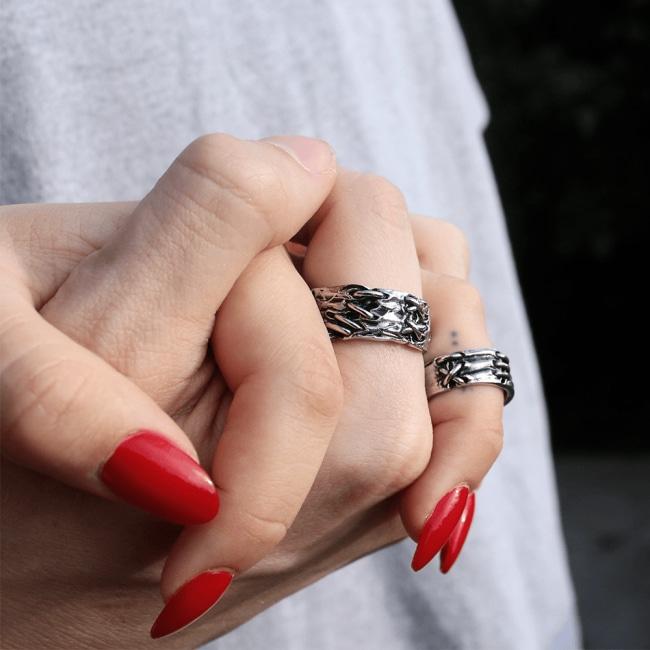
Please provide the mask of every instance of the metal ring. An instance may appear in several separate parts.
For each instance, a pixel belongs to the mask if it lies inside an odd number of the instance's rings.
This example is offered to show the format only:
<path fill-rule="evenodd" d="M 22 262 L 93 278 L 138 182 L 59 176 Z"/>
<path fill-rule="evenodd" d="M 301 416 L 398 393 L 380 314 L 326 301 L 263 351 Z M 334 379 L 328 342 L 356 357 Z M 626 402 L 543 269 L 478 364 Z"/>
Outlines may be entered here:
<path fill-rule="evenodd" d="M 391 341 L 413 347 L 425 353 L 430 340 L 430 316 L 428 302 L 410 293 L 382 288 L 371 288 L 358 284 L 347 284 L 328 287 L 311 288 L 331 339 L 342 340 L 361 338 L 384 341 Z"/>
<path fill-rule="evenodd" d="M 509 403 L 514 396 L 514 386 L 510 372 L 509 358 L 497 350 L 486 348 L 482 349 L 470 349 L 436 357 L 425 364 L 425 384 L 428 399 L 438 394 L 455 388 L 478 384 L 485 384 L 496 385 L 504 391 L 504 405 Z"/>

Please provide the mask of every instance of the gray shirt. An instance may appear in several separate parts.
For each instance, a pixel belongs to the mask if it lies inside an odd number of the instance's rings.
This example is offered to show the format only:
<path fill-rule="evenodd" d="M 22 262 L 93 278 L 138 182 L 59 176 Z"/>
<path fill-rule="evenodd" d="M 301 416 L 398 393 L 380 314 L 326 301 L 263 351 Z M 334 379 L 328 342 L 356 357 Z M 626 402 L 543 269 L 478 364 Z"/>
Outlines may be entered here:
<path fill-rule="evenodd" d="M 249 649 L 305 650 L 458 648 L 465 650 L 576 650 L 581 642 L 560 524 L 545 410 L 538 369 L 499 201 L 482 137 L 489 114 L 469 64 L 463 40 L 449 4 L 440 0 L 275 0 L 267 3 L 251 0 L 161 0 L 66 1 L 4 0 L 0 5 L 0 202 L 92 201 L 140 199 L 182 148 L 202 132 L 223 131 L 251 139 L 277 133 L 302 133 L 331 141 L 343 166 L 384 174 L 404 191 L 411 210 L 451 220 L 467 232 L 472 250 L 472 280 L 483 293 L 491 337 L 510 357 L 518 395 L 505 411 L 505 450 L 478 490 L 476 518 L 460 558 L 449 575 L 442 576 L 432 564 L 416 574 L 408 568 L 415 544 L 409 539 L 360 559 L 269 608 L 244 625 L 210 644 L 211 650 Z"/>

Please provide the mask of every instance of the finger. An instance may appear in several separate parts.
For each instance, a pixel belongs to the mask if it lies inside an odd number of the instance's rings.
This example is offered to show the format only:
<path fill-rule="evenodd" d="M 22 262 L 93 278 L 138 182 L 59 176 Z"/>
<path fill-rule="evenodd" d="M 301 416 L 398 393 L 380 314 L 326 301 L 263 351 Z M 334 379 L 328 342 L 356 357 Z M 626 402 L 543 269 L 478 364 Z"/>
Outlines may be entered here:
<path fill-rule="evenodd" d="M 453 224 L 447 221 L 410 212 L 410 221 L 414 236 L 419 263 L 421 268 L 431 271 L 465 279 L 469 277 L 470 263 L 469 245 L 462 230 Z"/>
<path fill-rule="evenodd" d="M 414 236 L 417 255 L 421 267 L 431 270 L 435 267 L 431 264 L 447 269 L 447 274 L 465 278 L 469 275 L 469 249 L 463 232 L 456 226 L 446 221 L 409 212 L 409 219 Z M 306 245 L 309 240 L 309 230 L 314 228 L 314 222 L 308 222 L 291 241 L 285 245 L 297 267 L 301 267 L 306 251 Z M 445 241 L 445 245 L 430 247 L 430 241 Z"/>
<path fill-rule="evenodd" d="M 0 427 L 3 453 L 15 462 L 102 497 L 121 499 L 174 523 L 193 524 L 209 521 L 218 513 L 219 501 L 215 486 L 198 463 L 194 449 L 182 431 L 150 398 L 106 363 L 47 323 L 34 309 L 25 290 L 21 290 L 6 283 L 0 289 Z"/>
<path fill-rule="evenodd" d="M 350 483 L 370 501 L 382 497 L 381 493 L 389 488 L 390 479 L 378 481 L 377 476 L 381 469 L 368 462 L 368 458 L 382 458 L 386 463 L 384 476 L 402 475 L 402 468 L 416 477 L 424 467 L 412 467 L 410 449 L 422 450 L 418 457 L 422 457 L 430 451 L 431 426 L 424 389 L 422 353 L 411 347 L 390 342 L 350 339 L 333 342 L 344 385 L 344 406 L 338 428 L 330 447 L 341 458 L 345 458 L 351 472 Z M 339 169 L 337 183 L 303 235 L 309 244 L 303 262 L 303 274 L 310 287 L 317 287 L 353 283 L 408 292 L 422 296 L 420 271 L 404 198 L 398 189 L 382 177 Z M 355 431 L 355 436 L 337 437 L 339 431 Z"/>
<path fill-rule="evenodd" d="M 38 311 L 54 294 L 81 260 L 104 246 L 122 227 L 137 206 L 136 202 L 114 202 L 110 203 L 42 204 L 9 205 L 0 207 L 0 228 L 10 246 L 13 259 L 12 267 L 18 284 L 28 288 L 34 305 Z"/>
<path fill-rule="evenodd" d="M 402 518 L 407 531 L 418 543 L 412 563 L 413 570 L 420 570 L 444 547 L 441 565 L 443 572 L 448 571 L 459 553 L 471 524 L 475 501 L 475 491 L 501 451 L 503 442 L 502 419 L 504 398 L 500 388 L 492 386 L 472 386 L 437 395 L 428 401 L 433 428 L 433 447 L 429 464 L 421 476 L 404 491 L 401 503 Z M 413 221 L 421 265 L 424 296 L 430 306 L 432 337 L 425 359 L 459 350 L 493 346 L 487 331 L 481 298 L 477 290 L 465 279 L 468 266 L 467 246 L 460 230 L 450 224 L 416 215 Z M 431 503 L 437 504 L 432 512 Z"/>
<path fill-rule="evenodd" d="M 265 556 L 282 540 L 297 514 L 315 479 L 335 428 L 342 403 L 342 383 L 333 350 L 311 293 L 291 263 L 284 247 L 278 246 L 258 255 L 248 266 L 221 307 L 215 325 L 213 344 L 218 365 L 234 395 L 214 456 L 213 475 L 222 495 L 220 517 L 211 524 L 186 530 L 167 561 L 162 578 L 162 590 L 168 602 L 151 630 L 154 637 L 166 635 L 191 622 L 215 603 L 229 583 L 225 578 L 246 570 Z M 206 581 L 216 587 L 204 601 Z"/>
<path fill-rule="evenodd" d="M 255 141 L 242 140 L 221 133 L 200 137 L 183 151 L 115 236 L 102 249 L 79 264 L 42 313 L 75 340 L 91 348 L 150 393 L 158 386 L 171 384 L 189 373 L 188 365 L 201 358 L 212 328 L 215 312 L 244 268 L 262 250 L 285 242 L 311 217 L 327 194 L 335 178 L 335 161 L 330 147 L 322 141 L 294 136 Z M 175 345 L 180 327 L 186 344 L 182 351 Z M 187 348 L 193 348 L 192 359 L 188 361 Z M 165 364 L 160 363 L 161 354 L 165 355 Z"/>

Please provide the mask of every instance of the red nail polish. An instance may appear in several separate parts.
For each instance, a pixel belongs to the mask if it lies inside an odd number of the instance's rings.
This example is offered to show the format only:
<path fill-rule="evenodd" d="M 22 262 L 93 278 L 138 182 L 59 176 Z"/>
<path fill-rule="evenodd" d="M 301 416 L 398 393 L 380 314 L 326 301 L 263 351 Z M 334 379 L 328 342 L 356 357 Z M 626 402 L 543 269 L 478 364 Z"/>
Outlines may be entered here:
<path fill-rule="evenodd" d="M 177 590 L 169 600 L 155 621 L 150 632 L 152 638 L 159 638 L 177 631 L 193 622 L 208 611 L 211 607 L 217 603 L 232 581 L 234 574 L 227 571 L 206 571 L 196 576 Z"/>
<path fill-rule="evenodd" d="M 417 571 L 424 567 L 438 552 L 448 539 L 461 516 L 469 493 L 469 488 L 465 485 L 459 485 L 453 489 L 440 499 L 433 512 L 426 520 L 419 538 L 418 543 L 411 565 L 413 570 Z"/>
<path fill-rule="evenodd" d="M 447 542 L 442 548 L 440 556 L 440 570 L 443 574 L 448 572 L 455 562 L 462 549 L 472 523 L 475 507 L 475 494 L 473 491 L 468 497 L 464 510 L 458 523 L 452 532 Z"/>
<path fill-rule="evenodd" d="M 125 439 L 116 449 L 101 470 L 101 479 L 115 494 L 130 503 L 170 522 L 186 525 L 205 523 L 215 517 L 219 509 L 219 496 L 209 476 L 196 461 L 163 436 L 149 431 L 141 431 Z"/>

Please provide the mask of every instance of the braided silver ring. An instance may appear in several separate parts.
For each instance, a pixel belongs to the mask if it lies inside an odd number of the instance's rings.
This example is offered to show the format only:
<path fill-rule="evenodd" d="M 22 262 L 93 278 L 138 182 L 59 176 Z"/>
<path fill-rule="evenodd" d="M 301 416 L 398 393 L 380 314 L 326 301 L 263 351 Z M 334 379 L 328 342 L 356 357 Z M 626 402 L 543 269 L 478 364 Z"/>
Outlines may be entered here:
<path fill-rule="evenodd" d="M 317 303 L 324 322 L 327 328 L 330 339 L 341 340 L 360 338 L 384 341 L 391 341 L 413 347 L 425 353 L 430 340 L 430 318 L 428 302 L 410 293 L 382 288 L 371 288 L 358 284 L 347 284 L 328 287 L 311 288 L 312 293 Z"/>
<path fill-rule="evenodd" d="M 514 386 L 510 372 L 509 358 L 497 350 L 487 348 L 481 349 L 470 349 L 436 357 L 425 364 L 425 379 L 426 391 L 428 399 L 440 393 L 459 387 L 478 384 L 487 384 L 496 385 L 504 391 L 504 405 L 509 403 L 514 396 Z"/>

